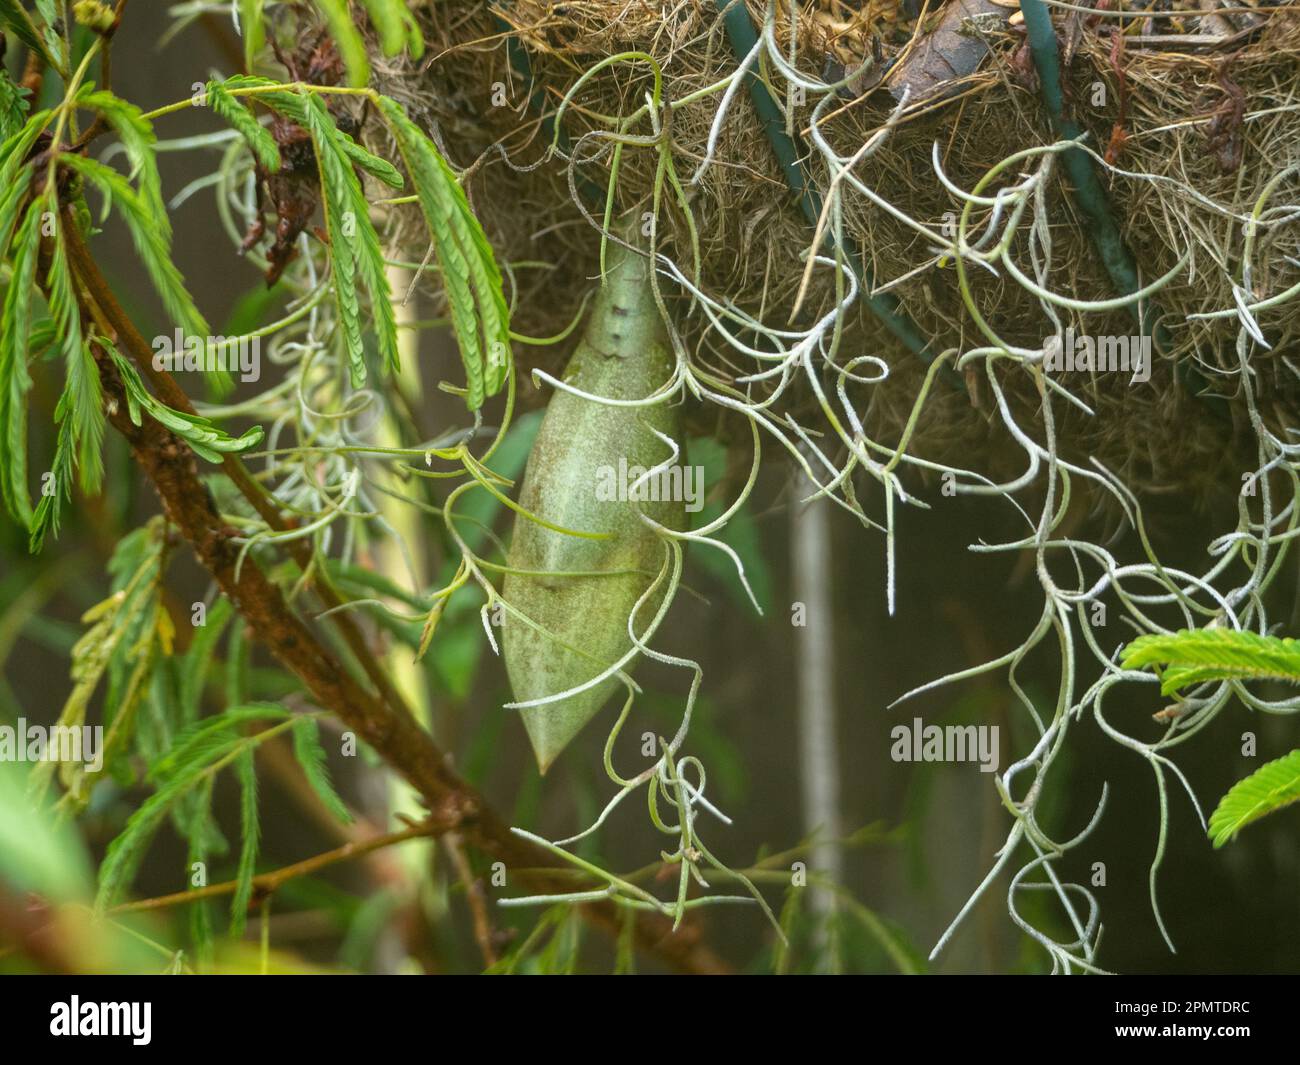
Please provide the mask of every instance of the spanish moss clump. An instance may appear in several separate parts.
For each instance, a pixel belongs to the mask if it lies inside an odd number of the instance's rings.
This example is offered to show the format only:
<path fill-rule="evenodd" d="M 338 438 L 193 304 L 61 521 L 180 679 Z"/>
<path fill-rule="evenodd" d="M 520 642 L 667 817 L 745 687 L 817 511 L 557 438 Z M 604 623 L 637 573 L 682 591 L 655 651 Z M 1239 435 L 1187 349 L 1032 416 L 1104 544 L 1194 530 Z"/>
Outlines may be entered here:
<path fill-rule="evenodd" d="M 1085 370 L 1054 375 L 1078 403 L 1063 404 L 1058 427 L 1063 452 L 1082 462 L 1095 456 L 1137 492 L 1222 498 L 1255 462 L 1249 416 L 1241 405 L 1238 306 L 1269 343 L 1249 353 L 1255 406 L 1275 430 L 1295 412 L 1294 376 L 1286 361 L 1300 327 L 1288 301 L 1269 301 L 1300 281 L 1300 229 L 1287 207 L 1300 189 L 1300 124 L 1294 68 L 1300 55 L 1300 21 L 1291 11 L 1207 17 L 1118 17 L 1062 9 L 1055 16 L 1067 113 L 1080 129 L 1118 236 L 1136 269 L 1132 287 L 1160 286 L 1137 306 L 1113 307 L 1124 296 L 1095 242 L 1097 227 L 1074 195 L 1061 153 L 1024 158 L 997 175 L 971 209 L 962 239 L 985 250 L 1006 239 L 1008 259 L 1043 292 L 989 260 L 959 277 L 951 253 L 964 196 L 1006 158 L 1055 141 L 1051 109 L 1016 5 L 964 0 L 914 20 L 894 3 L 820 4 L 798 16 L 751 2 L 748 19 L 768 43 L 760 56 L 739 51 L 717 6 L 701 0 L 676 5 L 518 2 L 485 9 L 471 4 L 423 23 L 435 62 L 376 61 L 379 82 L 433 128 L 451 158 L 465 169 L 474 204 L 508 259 L 535 263 L 517 275 L 520 329 L 540 335 L 561 331 L 596 271 L 597 225 L 608 203 L 653 217 L 657 247 L 683 277 L 662 276 L 664 297 L 682 302 L 673 319 L 680 350 L 733 385 L 755 370 L 682 283 L 769 329 L 805 331 L 834 312 L 843 275 L 808 254 L 857 256 L 859 279 L 915 328 L 904 343 L 860 300 L 835 319 L 838 363 L 864 356 L 882 360 L 890 372 L 850 376 L 848 394 L 883 438 L 896 441 L 916 402 L 930 358 L 987 344 L 1039 353 L 1053 334 L 1153 338 L 1149 381 Z M 930 459 L 982 456 L 986 473 L 1006 473 L 1016 462 L 983 371 L 967 360 L 962 375 L 945 372 L 921 409 L 911 450 Z M 1000 361 L 995 374 L 1017 417 L 1041 428 L 1041 387 L 1032 376 Z M 756 112 L 748 86 L 720 92 L 748 57 L 776 117 Z M 792 147 L 807 194 L 796 196 L 778 151 Z M 806 410 L 807 391 L 795 388 L 776 407 Z M 756 400 L 786 380 L 776 374 L 747 388 Z M 737 337 L 760 348 L 777 342 L 755 328 Z M 1008 227 L 1013 200 L 1023 213 Z"/>

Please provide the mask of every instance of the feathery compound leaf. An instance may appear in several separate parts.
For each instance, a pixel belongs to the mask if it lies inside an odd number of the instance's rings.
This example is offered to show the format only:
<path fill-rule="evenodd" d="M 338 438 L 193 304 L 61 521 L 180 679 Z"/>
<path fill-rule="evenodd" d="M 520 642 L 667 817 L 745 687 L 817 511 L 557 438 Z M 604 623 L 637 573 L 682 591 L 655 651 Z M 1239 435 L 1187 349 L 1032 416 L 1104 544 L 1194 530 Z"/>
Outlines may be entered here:
<path fill-rule="evenodd" d="M 454 174 L 429 138 L 412 122 L 398 103 L 381 95 L 377 103 L 397 141 L 418 196 L 432 239 L 446 291 L 452 322 L 466 372 L 468 405 L 473 411 L 502 387 L 509 373 L 509 314 L 494 253 Z"/>
<path fill-rule="evenodd" d="M 58 214 L 54 187 L 50 186 L 45 204 L 57 226 L 47 277 L 50 307 L 66 367 L 65 387 L 54 413 L 59 432 L 52 470 L 53 482 L 42 496 L 35 513 L 30 546 L 33 553 L 40 551 L 47 532 L 58 533 L 61 500 L 70 498 L 74 467 L 79 468 L 82 490 L 91 495 L 97 494 L 102 481 L 103 467 L 101 450 L 105 424 L 100 378 L 90 350 L 84 339 L 65 246 L 62 217 Z"/>
<path fill-rule="evenodd" d="M 153 762 L 148 773 L 150 779 L 161 784 L 175 776 L 186 773 L 189 766 L 210 764 L 214 760 L 211 752 L 222 746 L 228 739 L 237 738 L 242 727 L 253 723 L 286 720 L 291 716 L 282 706 L 273 703 L 257 702 L 232 707 L 220 714 L 202 719 L 184 728 L 174 737 L 168 750 Z"/>
<path fill-rule="evenodd" d="M 359 387 L 366 378 L 360 304 L 356 289 L 356 267 L 352 244 L 344 230 L 355 229 L 356 222 L 348 180 L 350 168 L 340 165 L 336 152 L 330 143 L 328 127 L 318 132 L 319 124 L 309 113 L 305 122 L 313 135 L 325 204 L 326 225 L 330 239 L 331 279 L 351 368 L 351 377 L 354 387 Z"/>
<path fill-rule="evenodd" d="M 98 337 L 95 342 L 101 344 L 109 354 L 123 381 L 126 391 L 131 420 L 138 426 L 142 423 L 141 412 L 146 411 L 156 420 L 177 435 L 186 440 L 197 454 L 213 463 L 221 463 L 221 453 L 239 453 L 257 445 L 265 435 L 260 425 L 251 428 L 238 438 L 233 438 L 215 426 L 209 419 L 173 410 L 156 399 L 148 392 L 134 367 L 116 349 L 106 338 Z"/>
<path fill-rule="evenodd" d="M 348 9 L 347 0 L 317 0 L 317 6 L 329 27 L 330 33 L 337 45 L 348 75 L 349 86 L 364 87 L 370 79 L 370 68 L 364 43 L 356 26 L 352 21 Z"/>
<path fill-rule="evenodd" d="M 313 717 L 302 717 L 295 721 L 292 729 L 294 754 L 311 786 L 328 810 L 343 823 L 352 823 L 353 817 L 333 786 L 328 772 L 326 754 L 320 743 L 318 724 Z"/>
<path fill-rule="evenodd" d="M 82 490 L 91 495 L 98 493 L 102 480 L 103 469 L 101 449 L 105 426 L 100 377 L 92 355 L 84 339 L 66 250 L 62 216 L 54 214 L 56 233 L 49 275 L 50 304 L 66 366 L 65 390 L 55 411 L 55 419 L 71 427 L 71 438 L 77 449 L 77 463 Z M 70 494 L 71 486 L 66 477 L 58 487 Z M 52 210 L 55 204 L 55 193 L 51 188 L 49 206 Z"/>
<path fill-rule="evenodd" d="M 26 161 L 28 153 L 52 116 L 51 111 L 42 111 L 32 116 L 21 130 L 6 139 L 0 147 L 0 259 L 7 255 L 20 208 L 29 189 L 33 169 Z"/>
<path fill-rule="evenodd" d="M 1130 643 L 1123 653 L 1122 666 L 1129 670 L 1167 662 L 1161 685 L 1163 694 L 1170 694 L 1183 687 L 1201 682 L 1246 679 L 1277 679 L 1300 683 L 1300 641 L 1256 634 L 1248 631 L 1214 628 L 1142 636 Z"/>
<path fill-rule="evenodd" d="M 154 219 L 154 224 L 161 228 L 165 239 L 169 244 L 172 234 L 168 212 L 162 193 L 162 184 L 157 165 L 155 149 L 156 138 L 151 124 L 140 109 L 108 92 L 82 92 L 77 99 L 79 105 L 99 112 L 117 133 L 131 165 L 131 178 L 137 181 L 140 198 Z"/>
<path fill-rule="evenodd" d="M 260 840 L 260 828 L 257 804 L 257 781 L 253 750 L 249 748 L 238 755 L 235 761 L 235 768 L 240 784 L 241 808 L 241 847 L 236 879 L 237 885 L 232 898 L 230 936 L 237 939 L 243 936 L 248 908 L 252 893 L 252 885 Z"/>
<path fill-rule="evenodd" d="M 358 274 L 369 295 L 379 352 L 384 364 L 395 370 L 399 365 L 396 324 L 380 241 L 370 220 L 368 204 L 332 116 L 318 96 L 312 94 L 304 97 L 305 126 L 312 137 L 320 173 L 333 266 L 332 277 L 350 359 L 354 387 L 365 381 L 364 349 L 362 344 L 360 305 L 356 288 Z"/>
<path fill-rule="evenodd" d="M 1241 829 L 1284 806 L 1300 801 L 1300 750 L 1296 750 L 1281 758 L 1266 764 L 1233 786 L 1222 798 L 1209 820 L 1208 830 L 1216 849 L 1232 840 Z"/>
<path fill-rule="evenodd" d="M 238 730 L 241 725 L 256 720 L 284 719 L 290 716 L 281 707 L 266 704 L 238 707 L 199 723 L 181 733 L 170 751 L 151 768 L 150 777 L 158 782 L 158 788 L 128 820 L 123 830 L 109 845 L 100 868 L 96 906 L 101 909 L 112 904 L 131 883 L 153 836 L 174 805 L 197 784 L 210 779 L 233 755 L 257 745 L 261 740 L 259 736 L 242 736 Z"/>
<path fill-rule="evenodd" d="M 187 332 L 194 336 L 205 337 L 210 334 L 209 326 L 195 306 L 185 286 L 183 277 L 172 261 L 168 226 L 157 221 L 142 197 L 120 173 L 92 159 L 65 153 L 60 161 L 75 170 L 98 187 L 110 203 L 115 204 L 127 224 L 137 251 L 169 315 Z"/>
<path fill-rule="evenodd" d="M 11 276 L 3 307 L 3 323 L 0 327 L 0 496 L 12 517 L 26 529 L 31 530 L 33 518 L 27 482 L 26 411 L 25 396 L 32 382 L 27 369 L 28 338 L 31 316 L 32 288 L 35 277 L 43 201 L 38 200 L 30 206 L 14 240 Z"/>
<path fill-rule="evenodd" d="M 243 103 L 231 96 L 222 82 L 210 81 L 206 89 L 206 98 L 214 113 L 225 121 L 243 137 L 258 160 L 267 171 L 276 172 L 281 168 L 282 162 L 278 146 L 272 136 Z"/>
<path fill-rule="evenodd" d="M 206 767 L 198 766 L 191 775 L 171 778 L 152 795 L 131 815 L 122 831 L 109 845 L 99 871 L 99 885 L 96 900 L 97 908 L 111 906 L 129 886 L 133 880 L 150 842 L 173 804 L 195 784 Z M 227 753 L 237 741 L 230 738 L 219 751 L 214 751 L 215 758 Z"/>

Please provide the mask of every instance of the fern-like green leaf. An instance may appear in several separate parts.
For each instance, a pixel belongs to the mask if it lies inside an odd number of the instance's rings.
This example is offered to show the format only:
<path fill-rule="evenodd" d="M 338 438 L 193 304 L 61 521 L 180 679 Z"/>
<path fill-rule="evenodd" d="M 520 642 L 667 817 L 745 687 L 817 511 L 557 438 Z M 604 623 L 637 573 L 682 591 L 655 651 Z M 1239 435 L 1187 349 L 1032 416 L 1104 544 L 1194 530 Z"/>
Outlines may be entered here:
<path fill-rule="evenodd" d="M 40 551 L 46 532 L 58 532 L 61 500 L 70 498 L 75 466 L 79 471 L 82 490 L 91 495 L 98 494 L 103 475 L 102 444 L 105 425 L 100 378 L 92 355 L 82 333 L 80 311 L 76 302 L 66 248 L 63 217 L 59 214 L 55 188 L 51 186 L 46 195 L 45 206 L 56 227 L 47 279 L 50 307 L 56 329 L 56 339 L 63 353 L 66 369 L 65 385 L 54 415 L 59 430 L 52 470 L 52 481 L 44 491 L 34 516 L 30 547 L 33 553 Z"/>
<path fill-rule="evenodd" d="M 1124 649 L 1121 665 L 1126 669 L 1137 669 L 1151 665 L 1168 664 L 1162 676 L 1162 692 L 1167 695 L 1189 685 L 1211 681 L 1261 679 L 1275 679 L 1300 683 L 1300 641 L 1223 628 L 1213 628 L 1141 636 Z"/>
<path fill-rule="evenodd" d="M 131 178 L 136 181 L 140 197 L 145 207 L 153 216 L 154 225 L 160 228 L 165 241 L 170 244 L 172 233 L 168 211 L 162 193 L 162 184 L 157 165 L 155 146 L 156 138 L 151 124 L 139 108 L 106 91 L 82 92 L 78 97 L 78 105 L 97 111 L 117 133 L 131 165 Z"/>
<path fill-rule="evenodd" d="M 6 139 L 0 147 L 0 258 L 7 256 L 19 213 L 30 187 L 33 169 L 27 162 L 27 155 L 52 115 L 51 111 L 42 111 L 32 116 L 21 130 Z"/>
<path fill-rule="evenodd" d="M 369 207 L 340 134 L 326 106 L 316 94 L 307 94 L 303 101 L 305 126 L 312 137 L 321 177 L 332 262 L 332 280 L 349 355 L 354 387 L 366 379 L 360 305 L 356 284 L 358 276 L 369 294 L 379 354 L 391 370 L 399 367 L 396 323 L 380 240 L 369 218 Z"/>
<path fill-rule="evenodd" d="M 3 306 L 3 321 L 0 327 L 0 497 L 11 516 L 29 532 L 34 521 L 27 481 L 26 410 L 25 396 L 32 382 L 27 368 L 29 330 L 31 319 L 32 297 L 40 239 L 40 224 L 43 202 L 38 200 L 30 206 L 13 242 L 12 271 Z"/>
<path fill-rule="evenodd" d="M 369 83 L 370 67 L 364 42 L 349 13 L 347 0 L 316 0 L 317 5 L 329 28 L 330 33 L 337 46 L 347 73 L 349 86 L 363 87 Z"/>
<path fill-rule="evenodd" d="M 210 779 L 224 764 L 260 743 L 258 736 L 242 736 L 238 730 L 241 725 L 256 720 L 286 719 L 288 713 L 278 706 L 266 704 L 234 708 L 217 717 L 202 721 L 179 735 L 171 751 L 151 767 L 150 777 L 158 783 L 157 790 L 132 814 L 123 830 L 109 845 L 100 868 L 96 906 L 101 909 L 114 903 L 132 882 L 151 840 L 173 806 L 195 786 Z"/>
<path fill-rule="evenodd" d="M 261 426 L 252 427 L 239 437 L 234 438 L 215 426 L 209 419 L 173 410 L 160 402 L 148 392 L 134 367 L 125 359 L 107 339 L 100 337 L 95 342 L 101 344 L 110 355 L 124 383 L 132 423 L 142 425 L 142 410 L 178 436 L 186 440 L 198 455 L 213 463 L 220 463 L 222 453 L 239 453 L 256 446 L 265 437 Z"/>
<path fill-rule="evenodd" d="M 395 137 L 418 196 L 431 236 L 448 300 L 451 319 L 466 373 L 468 406 L 475 411 L 504 385 L 510 369 L 509 314 L 494 253 L 454 174 L 429 138 L 412 122 L 397 102 L 381 96 L 377 103 Z"/>
<path fill-rule="evenodd" d="M 318 724 L 313 717 L 304 716 L 295 721 L 293 727 L 293 750 L 308 782 L 327 809 L 343 823 L 352 823 L 353 817 L 333 786 L 328 770 L 326 754 L 320 743 Z"/>
<path fill-rule="evenodd" d="M 1241 829 L 1284 806 L 1300 801 L 1300 748 L 1281 758 L 1266 764 L 1233 786 L 1222 798 L 1210 818 L 1208 829 L 1216 849 L 1232 840 Z"/>
<path fill-rule="evenodd" d="M 115 206 L 126 223 L 136 249 L 169 315 L 189 334 L 199 337 L 210 336 L 210 329 L 191 299 L 183 278 L 173 261 L 168 230 L 159 224 L 144 199 L 123 175 L 96 160 L 66 153 L 60 161 L 75 170 L 101 190 L 108 204 Z"/>
<path fill-rule="evenodd" d="M 212 81 L 207 84 L 205 93 L 207 101 L 216 115 L 221 118 L 242 136 L 262 166 L 270 172 L 278 172 L 282 164 L 280 151 L 273 137 L 240 100 L 230 95 L 223 82 Z"/>
<path fill-rule="evenodd" d="M 157 758 L 149 767 L 149 778 L 160 784 L 185 771 L 187 766 L 198 763 L 207 764 L 214 760 L 210 753 L 223 745 L 227 740 L 237 736 L 243 726 L 259 722 L 287 720 L 290 715 L 284 708 L 274 703 L 256 702 L 230 708 L 220 714 L 201 719 L 184 728 L 175 736 L 169 749 Z"/>

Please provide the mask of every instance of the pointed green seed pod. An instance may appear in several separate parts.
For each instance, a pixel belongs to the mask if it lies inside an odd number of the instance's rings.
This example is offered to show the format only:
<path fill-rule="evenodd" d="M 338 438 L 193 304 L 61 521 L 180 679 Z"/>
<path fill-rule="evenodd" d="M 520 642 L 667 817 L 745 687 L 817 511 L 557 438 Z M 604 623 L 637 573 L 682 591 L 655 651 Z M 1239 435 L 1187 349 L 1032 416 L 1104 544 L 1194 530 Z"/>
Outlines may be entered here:
<path fill-rule="evenodd" d="M 638 518 L 639 511 L 670 529 L 686 528 L 684 500 L 635 501 L 627 498 L 638 473 L 665 461 L 670 452 L 652 429 L 679 439 L 676 408 L 668 403 L 633 407 L 612 407 L 557 390 L 551 399 L 528 462 L 519 501 L 522 508 L 561 528 L 608 536 L 591 540 L 548 529 L 519 514 L 508 559 L 511 569 L 550 575 L 507 574 L 503 587 L 506 600 L 551 635 L 542 634 L 508 613 L 503 628 L 503 653 L 516 702 L 525 702 L 576 688 L 618 661 L 632 646 L 627 633 L 628 617 L 663 565 L 665 553 L 660 537 Z M 584 335 L 566 367 L 563 382 L 588 394 L 619 400 L 645 399 L 669 379 L 675 364 L 650 285 L 648 259 L 610 242 L 606 275 Z M 623 684 L 613 676 L 596 686 L 565 699 L 520 711 L 542 772 Z M 642 633 L 660 604 L 656 598 L 638 613 L 636 631 Z M 566 576 L 561 574 L 594 571 L 608 576 Z"/>

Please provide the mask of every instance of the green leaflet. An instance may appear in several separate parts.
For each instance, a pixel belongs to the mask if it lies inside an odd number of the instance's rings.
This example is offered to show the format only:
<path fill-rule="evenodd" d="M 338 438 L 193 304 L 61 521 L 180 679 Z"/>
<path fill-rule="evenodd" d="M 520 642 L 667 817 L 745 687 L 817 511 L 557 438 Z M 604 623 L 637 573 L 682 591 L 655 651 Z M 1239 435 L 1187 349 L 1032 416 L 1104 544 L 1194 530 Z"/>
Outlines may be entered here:
<path fill-rule="evenodd" d="M 6 179 L 0 191 L 0 255 L 7 254 L 20 207 L 28 191 L 32 175 L 32 167 L 25 167 L 12 174 L 0 175 Z"/>
<path fill-rule="evenodd" d="M 257 445 L 265 435 L 260 425 L 251 428 L 238 438 L 233 438 L 215 426 L 209 419 L 173 410 L 157 400 L 148 392 L 134 367 L 104 338 L 96 338 L 95 342 L 101 344 L 110 355 L 125 385 L 131 421 L 138 426 L 142 423 L 141 412 L 146 411 L 156 420 L 174 433 L 187 441 L 197 454 L 211 462 L 221 463 L 221 453 L 239 453 Z"/>
<path fill-rule="evenodd" d="M 145 200 L 120 173 L 92 159 L 71 154 L 65 154 L 60 157 L 63 164 L 75 170 L 98 187 L 109 205 L 116 205 L 130 232 L 136 249 L 166 309 L 175 322 L 191 335 L 203 337 L 210 335 L 209 327 L 191 299 L 181 274 L 172 261 L 169 231 L 158 224 Z"/>
<path fill-rule="evenodd" d="M 1210 818 L 1208 829 L 1216 849 L 1231 841 L 1242 828 L 1287 805 L 1300 801 L 1300 748 L 1281 758 L 1266 764 L 1233 786 L 1222 798 Z"/>
<path fill-rule="evenodd" d="M 227 704 L 236 705 L 244 701 L 249 688 L 249 646 L 245 636 L 245 624 L 241 621 L 233 626 L 227 645 L 225 664 L 225 672 L 222 686 Z"/>
<path fill-rule="evenodd" d="M 1214 628 L 1142 636 L 1131 642 L 1124 650 L 1121 662 L 1124 669 L 1136 669 L 1168 662 L 1161 679 L 1162 694 L 1171 694 L 1184 687 L 1210 681 L 1260 679 L 1275 679 L 1300 683 L 1300 641 L 1223 628 Z"/>
<path fill-rule="evenodd" d="M 58 533 L 61 501 L 70 497 L 74 466 L 79 469 L 81 487 L 87 494 L 94 495 L 99 491 L 103 475 L 102 444 L 105 425 L 100 377 L 92 355 L 84 339 L 69 267 L 61 215 L 57 213 L 53 188 L 47 193 L 46 208 L 56 227 L 47 280 L 51 313 L 56 327 L 56 337 L 66 364 L 65 386 L 54 413 L 59 430 L 52 470 L 53 482 L 43 494 L 35 513 L 29 549 L 34 553 L 40 550 L 47 532 Z"/>
<path fill-rule="evenodd" d="M 295 721 L 292 729 L 294 755 L 311 787 L 329 811 L 344 824 L 352 823 L 353 817 L 333 786 L 328 772 L 326 754 L 319 741 L 319 727 L 314 717 L 304 716 Z"/>
<path fill-rule="evenodd" d="M 364 87 L 370 80 L 370 67 L 364 43 L 356 26 L 351 20 L 346 0 L 316 0 L 316 5 L 329 26 L 330 32 L 338 48 L 347 72 L 349 86 Z"/>
<path fill-rule="evenodd" d="M 206 613 L 203 624 L 196 627 L 192 640 L 181 663 L 179 680 L 181 720 L 188 723 L 198 719 L 203 691 L 210 670 L 215 649 L 226 626 L 233 614 L 233 609 L 228 599 L 220 596 Z"/>
<path fill-rule="evenodd" d="M 46 128 L 53 116 L 53 111 L 46 109 L 32 115 L 21 129 L 7 138 L 0 147 L 0 179 L 6 192 L 10 183 L 27 160 L 27 155 L 41 132 Z"/>
<path fill-rule="evenodd" d="M 29 15 L 18 0 L 0 0 L 0 18 L 25 45 L 41 56 L 46 63 L 57 70 L 62 70 L 62 64 L 43 39 Z"/>
<path fill-rule="evenodd" d="M 397 141 L 428 226 L 446 291 L 452 322 L 467 377 L 467 407 L 476 411 L 488 397 L 498 393 L 508 377 L 510 354 L 509 313 L 502 287 L 501 275 L 494 254 L 453 173 L 430 139 L 414 125 L 398 102 L 381 96 L 377 103 Z"/>
<path fill-rule="evenodd" d="M 81 621 L 89 626 L 71 649 L 69 675 L 73 683 L 57 721 L 58 727 L 79 728 L 85 723 L 89 703 L 107 672 L 110 684 L 104 700 L 106 730 L 102 752 L 102 771 L 117 775 L 116 763 L 127 748 L 134 729 L 136 713 L 159 655 L 170 654 L 174 634 L 171 620 L 161 601 L 161 540 L 151 536 L 146 541 L 149 550 L 140 557 L 128 580 L 103 600 L 83 613 Z M 57 769 L 66 792 L 63 802 L 77 811 L 85 806 L 96 778 L 81 762 L 62 762 Z M 54 763 L 42 763 L 32 775 L 33 785 L 43 791 Z M 127 676 L 125 683 L 114 683 L 114 673 L 119 680 Z"/>
<path fill-rule="evenodd" d="M 213 782 L 210 777 L 195 793 L 197 811 L 191 822 L 191 827 L 187 837 L 187 867 L 192 870 L 199 864 L 207 866 L 209 847 Z M 213 953 L 213 929 L 210 908 L 206 900 L 200 899 L 190 904 L 189 922 L 192 945 L 200 968 L 211 964 Z"/>
<path fill-rule="evenodd" d="M 231 96 L 222 82 L 210 80 L 205 91 L 206 98 L 214 113 L 225 121 L 244 138 L 255 156 L 265 169 L 271 172 L 279 172 L 282 162 L 278 146 L 272 136 L 241 101 Z"/>
<path fill-rule="evenodd" d="M 14 240 L 11 276 L 3 307 L 3 326 L 0 330 L 0 496 L 11 516 L 26 529 L 31 530 L 33 517 L 27 482 L 26 421 L 25 396 L 32 382 L 26 366 L 32 302 L 31 290 L 35 279 L 43 202 L 37 201 L 30 206 Z"/>
<path fill-rule="evenodd" d="M 68 68 L 68 57 L 65 43 L 58 29 L 64 16 L 65 11 L 61 0 L 35 0 L 35 5 L 44 23 L 39 28 L 49 54 L 57 59 L 56 68 L 66 75 Z"/>
<path fill-rule="evenodd" d="M 245 68 L 251 72 L 256 57 L 265 46 L 264 0 L 238 0 L 240 28 L 244 43 Z"/>
<path fill-rule="evenodd" d="M 17 85 L 3 68 L 0 68 L 0 139 L 6 139 L 23 128 L 27 120 L 30 91 Z"/>
<path fill-rule="evenodd" d="M 241 834 L 241 846 L 236 878 L 237 886 L 232 898 L 229 935 L 237 939 L 243 936 L 248 908 L 252 894 L 252 884 L 260 841 L 260 828 L 257 805 L 257 782 L 253 748 L 249 747 L 237 755 L 234 765 L 240 786 Z"/>
<path fill-rule="evenodd" d="M 90 626 L 71 648 L 69 674 L 73 684 L 57 720 L 58 727 L 79 728 L 84 723 L 88 704 L 122 639 L 128 617 L 124 617 L 132 604 L 114 594 L 82 614 L 81 620 Z M 28 778 L 33 796 L 38 799 L 43 798 L 54 771 L 54 762 L 40 762 Z M 72 767 L 67 763 L 60 763 L 59 768 L 61 777 Z"/>
<path fill-rule="evenodd" d="M 400 189 L 406 184 L 401 174 L 392 164 L 374 155 L 358 144 L 346 133 L 338 131 L 338 140 L 339 146 L 352 162 L 391 188 Z"/>
<path fill-rule="evenodd" d="M 152 744 L 156 737 L 165 745 L 171 742 L 173 716 L 167 713 L 171 702 L 156 697 L 166 681 L 159 678 L 160 664 L 171 664 L 171 632 L 158 628 L 171 620 L 160 600 L 162 568 L 166 552 L 164 522 L 158 517 L 122 537 L 108 562 L 111 593 L 125 597 L 116 609 L 115 627 L 122 629 L 117 650 L 109 661 L 104 695 L 105 769 L 125 784 L 134 781 L 134 773 L 113 755 L 133 741 L 135 750 L 147 759 L 157 754 Z M 123 712 L 129 713 L 132 700 L 140 702 L 131 692 L 142 664 L 147 662 L 153 669 L 148 681 L 146 714 L 123 721 Z"/>
<path fill-rule="evenodd" d="M 331 114 L 317 95 L 302 96 L 304 125 L 313 138 L 321 180 L 333 267 L 332 278 L 351 364 L 353 385 L 359 387 L 366 379 L 360 308 L 355 279 L 359 276 L 369 294 L 380 356 L 386 366 L 394 370 L 400 368 L 395 319 L 379 238 L 369 218 L 369 207 Z"/>
<path fill-rule="evenodd" d="M 381 49 L 386 56 L 395 56 L 405 48 L 409 48 L 412 56 L 418 58 L 423 54 L 424 48 L 423 38 L 413 14 L 404 0 L 363 0 L 364 5 L 380 37 Z"/>

